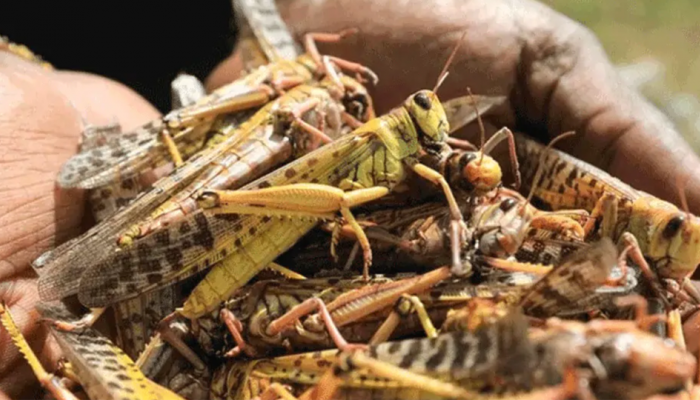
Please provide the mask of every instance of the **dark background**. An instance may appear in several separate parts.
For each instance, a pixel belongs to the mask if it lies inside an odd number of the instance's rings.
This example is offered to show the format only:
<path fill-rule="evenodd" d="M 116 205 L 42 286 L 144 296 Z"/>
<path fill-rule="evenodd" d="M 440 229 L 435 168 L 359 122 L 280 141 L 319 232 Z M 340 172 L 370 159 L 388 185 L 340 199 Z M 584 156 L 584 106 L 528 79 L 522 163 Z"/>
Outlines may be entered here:
<path fill-rule="evenodd" d="M 170 110 L 170 81 L 180 72 L 187 72 L 203 80 L 219 62 L 229 55 L 235 42 L 231 0 L 181 1 L 115 1 L 16 1 L 3 1 L 0 16 L 0 34 L 8 37 L 11 41 L 23 44 L 59 69 L 85 71 L 109 77 L 133 88 L 163 112 Z"/>

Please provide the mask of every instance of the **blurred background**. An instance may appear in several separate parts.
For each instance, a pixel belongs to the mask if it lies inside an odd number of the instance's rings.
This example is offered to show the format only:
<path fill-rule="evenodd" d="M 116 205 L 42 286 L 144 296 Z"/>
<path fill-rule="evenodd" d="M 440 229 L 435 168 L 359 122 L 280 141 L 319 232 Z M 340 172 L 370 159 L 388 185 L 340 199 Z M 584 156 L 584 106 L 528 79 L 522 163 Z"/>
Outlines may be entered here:
<path fill-rule="evenodd" d="M 700 72 L 700 8 L 695 0 L 620 0 L 610 1 L 588 0 L 540 0 L 571 18 L 580 22 L 595 32 L 612 61 L 617 64 L 622 75 L 631 84 L 637 87 L 652 101 L 670 117 L 696 152 L 700 153 Z"/>
<path fill-rule="evenodd" d="M 101 2 L 75 0 L 68 5 L 61 2 L 43 2 L 40 8 L 32 2 L 6 2 L 0 15 L 0 33 L 19 43 L 24 44 L 59 68 L 87 71 L 110 77 L 132 87 L 165 113 L 170 107 L 169 83 L 179 72 L 188 72 L 203 80 L 215 65 L 229 54 L 235 41 L 235 31 L 232 25 L 231 0 L 208 0 L 205 8 L 196 2 L 173 0 L 160 7 L 141 7 L 139 1 Z M 619 65 L 621 74 L 632 85 L 638 88 L 672 119 L 696 152 L 700 153 L 700 54 L 700 9 L 696 0 L 617 0 L 611 1 L 589 0 L 540 0 L 588 27 L 597 34 L 613 62 Z M 163 21 L 167 21 L 168 29 L 163 29 Z M 84 15 L 94 16 L 87 20 Z"/>

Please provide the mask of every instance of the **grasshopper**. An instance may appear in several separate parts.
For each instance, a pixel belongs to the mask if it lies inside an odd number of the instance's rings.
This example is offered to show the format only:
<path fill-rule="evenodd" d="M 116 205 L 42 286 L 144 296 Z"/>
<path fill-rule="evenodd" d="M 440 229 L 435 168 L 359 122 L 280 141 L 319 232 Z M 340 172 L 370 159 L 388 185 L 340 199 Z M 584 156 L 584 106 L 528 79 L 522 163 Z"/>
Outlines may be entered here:
<path fill-rule="evenodd" d="M 363 86 L 348 77 L 337 78 L 346 90 L 340 93 L 334 92 L 336 87 L 330 78 L 317 86 L 301 85 L 269 104 L 238 128 L 228 127 L 234 133 L 228 133 L 226 140 L 200 153 L 170 175 L 156 182 L 153 188 L 102 224 L 95 227 L 79 238 L 69 242 L 41 257 L 34 264 L 41 276 L 39 286 L 41 296 L 45 299 L 60 298 L 70 294 L 78 286 L 66 279 L 88 264 L 113 252 L 120 238 L 124 246 L 132 237 L 139 236 L 142 226 L 152 227 L 167 217 L 177 219 L 176 215 L 182 215 L 181 203 L 190 204 L 187 200 L 204 185 L 217 185 L 227 187 L 237 187 L 296 154 L 301 154 L 315 147 L 319 142 L 306 136 L 302 118 L 308 118 L 312 122 L 322 122 L 328 132 L 335 135 L 343 132 L 345 123 L 331 118 L 329 122 L 318 120 L 323 116 L 338 116 L 346 106 L 362 121 L 372 115 L 371 103 Z M 165 201 L 171 193 L 182 192 L 171 202 Z M 135 225 L 130 221 L 144 219 L 145 223 Z M 91 248 L 91 254 L 80 253 L 81 249 Z M 69 286 L 60 289 L 55 286 L 62 284 Z M 297 117 L 299 107 L 305 107 Z M 332 89 L 330 93 L 325 88 Z"/>
<path fill-rule="evenodd" d="M 400 325 L 399 335 L 415 334 L 421 328 L 427 332 L 434 332 L 432 314 L 440 320 L 445 318 L 444 310 L 464 303 L 474 298 L 502 298 L 521 304 L 528 313 L 537 316 L 564 315 L 586 311 L 597 307 L 605 295 L 596 291 L 604 283 L 616 261 L 614 245 L 608 240 L 592 246 L 586 253 L 580 253 L 532 285 L 528 283 L 513 284 L 487 283 L 476 285 L 467 280 L 445 280 L 450 277 L 449 268 L 443 267 L 425 274 L 392 281 L 378 276 L 369 283 L 357 278 L 348 280 L 335 278 L 295 281 L 286 284 L 273 281 L 263 281 L 242 289 L 217 312 L 192 322 L 192 330 L 197 337 L 201 347 L 211 356 L 218 355 L 224 342 L 222 328 L 226 326 L 236 346 L 226 354 L 230 356 L 244 353 L 250 357 L 258 357 L 275 349 L 323 349 L 334 345 L 341 349 L 350 349 L 347 339 L 357 343 L 382 341 L 397 328 L 396 322 L 414 308 L 418 313 L 420 325 L 407 321 Z M 205 365 L 185 345 L 183 341 L 169 335 L 161 335 L 178 349 L 200 369 Z"/>
<path fill-rule="evenodd" d="M 548 320 L 545 331 L 535 331 L 528 335 L 525 319 L 515 310 L 493 323 L 481 325 L 472 332 L 460 331 L 445 333 L 430 339 L 412 339 L 373 346 L 366 352 L 356 352 L 341 356 L 332 368 L 321 368 L 315 376 L 323 374 L 318 385 L 308 398 L 320 399 L 331 398 L 336 390 L 358 385 L 358 376 L 370 376 L 387 379 L 396 387 L 431 392 L 439 396 L 452 397 L 461 388 L 460 397 L 474 394 L 475 389 L 481 393 L 511 391 L 519 392 L 561 384 L 573 375 L 577 384 L 568 388 L 569 397 L 574 393 L 581 396 L 637 399 L 660 393 L 671 393 L 684 389 L 686 380 L 694 374 L 696 362 L 693 357 L 670 341 L 656 337 L 638 328 L 637 324 L 645 320 L 643 316 L 638 316 L 638 321 L 594 321 L 587 324 L 572 321 Z M 664 349 L 661 353 L 650 349 Z M 448 387 L 452 394 L 444 392 Z"/>
<path fill-rule="evenodd" d="M 551 149 L 544 152 L 539 144 L 522 136 L 516 135 L 519 157 L 523 164 L 524 175 L 529 175 L 533 169 L 532 159 L 544 154 L 544 182 L 535 192 L 536 198 L 551 209 L 582 208 L 591 212 L 591 219 L 584 228 L 588 237 L 608 236 L 621 243 L 635 246 L 629 254 L 653 284 L 658 278 L 682 281 L 692 273 L 700 262 L 700 218 L 680 210 L 676 206 L 634 189 L 600 170 L 557 150 Z"/>
<path fill-rule="evenodd" d="M 384 195 L 405 177 L 408 169 L 442 187 L 454 214 L 455 237 L 462 233 L 461 214 L 444 177 L 416 160 L 420 152 L 437 155 L 450 150 L 444 140 L 449 127 L 437 96 L 433 91 L 424 90 L 411 95 L 402 106 L 379 118 L 374 119 L 347 135 L 246 186 L 237 192 L 205 192 L 200 199 L 200 206 L 217 209 L 196 212 L 165 230 L 136 241 L 133 247 L 92 265 L 82 274 L 78 289 L 80 302 L 90 307 L 101 307 L 183 278 L 225 259 L 224 263 L 215 266 L 195 289 L 185 303 L 183 315 L 192 318 L 213 310 L 239 287 L 316 225 L 316 221 L 302 220 L 274 220 L 270 215 L 290 215 L 329 218 L 339 209 L 346 218 L 352 220 L 349 207 Z M 365 258 L 369 267 L 371 252 L 366 247 Z M 231 211 L 244 214 L 226 215 Z"/>
<path fill-rule="evenodd" d="M 251 138 L 226 151 L 213 165 L 201 172 L 199 177 L 170 200 L 159 207 L 143 222 L 130 228 L 119 239 L 121 246 L 128 246 L 136 238 L 142 237 L 174 222 L 197 209 L 196 198 L 203 188 L 212 189 L 235 189 L 277 165 L 291 156 L 298 157 L 343 134 L 349 129 L 355 128 L 374 116 L 370 99 L 363 86 L 350 77 L 323 80 L 319 87 L 304 85 L 298 86 L 276 101 L 265 107 L 240 129 Z M 272 142 L 275 138 L 265 139 L 278 130 L 282 130 L 291 140 L 282 142 L 275 148 Z M 320 125 L 323 129 L 318 129 L 313 125 Z M 352 114 L 345 110 L 352 109 Z M 310 124 L 305 119 L 316 123 Z"/>
<path fill-rule="evenodd" d="M 495 257 L 504 259 L 516 254 L 525 240 L 531 226 L 537 229 L 551 231 L 561 236 L 582 240 L 584 232 L 579 221 L 587 217 L 586 211 L 544 212 L 540 211 L 530 205 L 529 200 L 533 194 L 532 189 L 527 200 L 516 192 L 506 189 L 500 188 L 492 195 L 484 196 L 479 204 L 462 201 L 462 212 L 469 216 L 467 223 L 469 235 L 459 252 L 466 252 L 463 262 L 470 265 L 476 256 L 481 259 Z M 366 225 L 373 225 L 367 229 L 368 236 L 380 241 L 394 244 L 419 258 L 419 263 L 429 265 L 440 265 L 449 251 L 451 243 L 446 236 L 448 211 L 439 203 L 430 203 L 406 209 L 374 212 L 359 219 Z M 535 182 L 539 179 L 541 172 L 535 175 Z M 348 235 L 353 231 L 345 229 Z M 457 251 L 451 248 L 451 255 Z M 556 143 L 556 138 L 550 145 Z"/>
<path fill-rule="evenodd" d="M 99 333 L 91 329 L 87 329 L 81 332 L 72 332 L 58 331 L 54 329 L 52 333 L 70 362 L 74 377 L 78 378 L 83 388 L 91 399 L 135 399 L 182 400 L 182 398 L 162 387 L 146 379 L 138 368 L 120 349 Z M 8 309 L 4 304 L 0 304 L 0 319 L 8 332 L 35 372 L 41 384 L 58 399 L 67 400 L 77 399 L 56 376 L 45 371 L 16 326 Z M 41 314 L 52 318 L 71 319 L 73 315 L 61 304 L 39 304 Z"/>
<path fill-rule="evenodd" d="M 348 30 L 337 34 L 310 33 L 305 36 L 307 52 L 292 60 L 282 59 L 261 67 L 242 78 L 217 90 L 202 98 L 193 105 L 173 111 L 162 118 L 151 122 L 105 145 L 76 155 L 64 165 L 58 177 L 59 184 L 63 187 L 94 188 L 137 175 L 146 170 L 162 165 L 172 159 L 177 167 L 187 158 L 198 151 L 218 116 L 259 107 L 299 84 L 308 83 L 325 75 L 327 70 L 315 46 L 315 41 L 337 41 L 355 31 Z M 331 63 L 353 71 L 363 82 L 366 75 L 369 81 L 376 83 L 377 79 L 373 72 L 363 66 L 330 56 Z"/>

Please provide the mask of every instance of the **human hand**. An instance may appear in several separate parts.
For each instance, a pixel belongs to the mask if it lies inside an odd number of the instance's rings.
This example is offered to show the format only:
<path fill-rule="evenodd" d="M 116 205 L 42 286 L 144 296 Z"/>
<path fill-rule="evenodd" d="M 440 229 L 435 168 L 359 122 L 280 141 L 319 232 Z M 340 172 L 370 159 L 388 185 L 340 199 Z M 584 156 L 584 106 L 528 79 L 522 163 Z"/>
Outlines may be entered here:
<path fill-rule="evenodd" d="M 47 369 L 54 367 L 61 353 L 55 343 L 49 340 L 48 331 L 39 324 L 39 316 L 34 306 L 38 300 L 35 275 L 29 263 L 45 251 L 80 232 L 84 208 L 82 191 L 61 190 L 55 187 L 56 176 L 62 164 L 76 152 L 83 119 L 92 124 L 107 124 L 117 119 L 124 129 L 130 129 L 158 116 L 158 112 L 142 98 L 122 85 L 107 79 L 87 74 L 62 71 L 48 71 L 4 51 L 0 51 L 0 188 L 2 199 L 0 206 L 0 300 L 7 304 L 21 329 Z M 0 398 L 36 398 L 37 382 L 28 366 L 16 349 L 4 329 L 0 328 Z"/>
<path fill-rule="evenodd" d="M 560 148 L 615 175 L 635 187 L 680 205 L 673 182 L 679 173 L 698 170 L 700 161 L 662 113 L 622 82 L 596 39 L 586 28 L 545 6 L 532 0 L 442 0 L 438 2 L 407 0 L 402 2 L 363 0 L 320 0 L 314 1 L 286 0 L 278 4 L 283 17 L 297 37 L 308 32 L 332 32 L 351 27 L 359 27 L 360 33 L 339 43 L 318 45 L 322 52 L 365 64 L 376 72 L 380 78 L 375 100 L 378 110 L 382 111 L 399 104 L 405 96 L 417 90 L 432 87 L 450 51 L 466 30 L 466 35 L 439 95 L 443 100 L 464 95 L 468 85 L 474 93 L 488 95 L 507 95 L 511 105 L 510 119 L 529 133 L 541 133 L 545 140 L 572 129 L 578 135 L 561 143 Z M 234 56 L 222 64 L 209 79 L 209 87 L 218 86 L 239 73 L 241 62 Z M 700 214 L 700 176 L 691 176 L 686 188 L 691 210 Z"/>

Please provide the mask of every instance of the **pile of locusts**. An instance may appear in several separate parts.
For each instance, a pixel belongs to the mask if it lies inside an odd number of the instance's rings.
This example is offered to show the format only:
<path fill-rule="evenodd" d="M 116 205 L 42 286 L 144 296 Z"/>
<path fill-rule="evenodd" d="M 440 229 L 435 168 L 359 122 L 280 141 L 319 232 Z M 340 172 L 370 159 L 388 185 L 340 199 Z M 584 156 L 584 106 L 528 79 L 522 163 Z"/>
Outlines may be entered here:
<path fill-rule="evenodd" d="M 305 51 L 300 55 L 271 1 L 236 3 L 243 38 L 240 44 L 250 68 L 247 75 L 207 95 L 195 78 L 182 75 L 173 83 L 175 110 L 127 134 L 116 126 L 87 126 L 79 153 L 67 162 L 57 178 L 60 187 L 88 189 L 97 224 L 88 232 L 42 255 L 32 264 L 39 276 L 40 311 L 66 356 L 61 378 L 44 370 L 14 324 L 7 307 L 0 307 L 3 323 L 45 387 L 57 398 L 72 399 L 76 380 L 91 399 L 129 399 L 368 398 L 641 399 L 660 394 L 696 395 L 696 358 L 686 350 L 681 321 L 698 308 L 700 296 L 688 279 L 700 261 L 700 218 L 631 187 L 588 164 L 504 128 L 477 146 L 449 134 L 472 121 L 500 100 L 469 95 L 442 103 L 436 93 L 449 68 L 449 60 L 434 89 L 408 94 L 405 102 L 385 115 L 376 116 L 366 86 L 378 83 L 373 71 L 357 63 L 318 53 L 314 42 L 341 40 L 353 31 L 305 35 Z M 502 167 L 488 154 L 500 142 L 508 144 L 514 183 L 502 184 Z M 117 332 L 115 343 L 89 326 L 107 310 Z M 27 50 L 4 43 L 3 48 L 40 61 Z"/>

